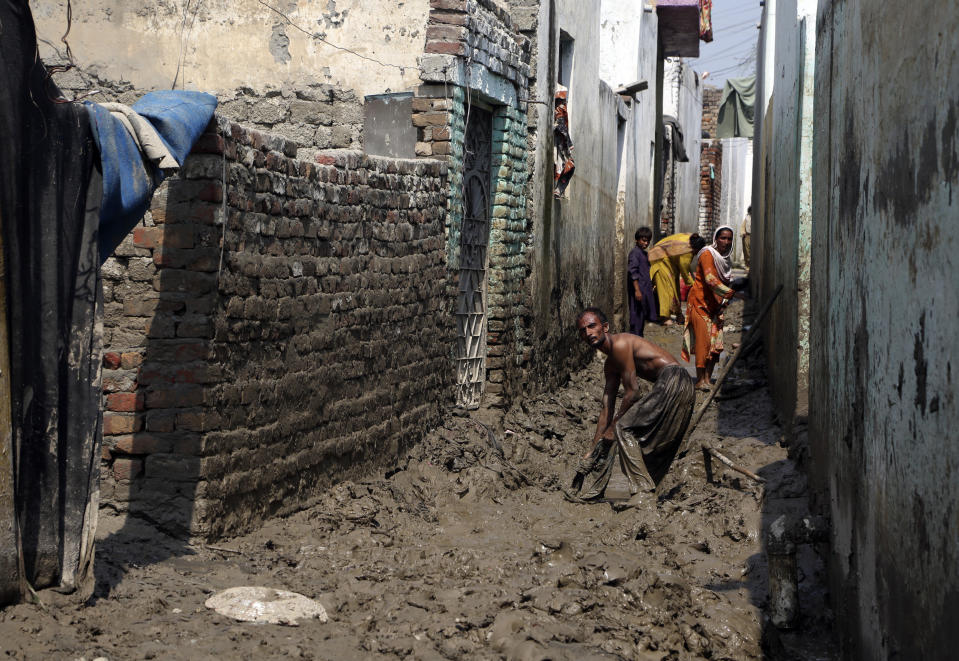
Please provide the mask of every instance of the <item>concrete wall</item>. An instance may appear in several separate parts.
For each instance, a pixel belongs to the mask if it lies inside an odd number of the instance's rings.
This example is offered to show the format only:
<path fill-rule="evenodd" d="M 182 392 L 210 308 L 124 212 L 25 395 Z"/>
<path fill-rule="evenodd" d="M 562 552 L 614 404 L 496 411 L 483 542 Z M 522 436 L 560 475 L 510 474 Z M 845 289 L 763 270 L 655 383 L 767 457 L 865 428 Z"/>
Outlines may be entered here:
<path fill-rule="evenodd" d="M 410 0 L 399 4 L 388 0 L 340 0 L 318 3 L 295 0 L 283 3 L 266 3 L 284 12 L 285 17 L 256 0 L 217 0 L 179 5 L 156 0 L 132 4 L 118 0 L 96 0 L 91 3 L 74 4 L 68 39 L 77 67 L 57 76 L 58 85 L 76 95 L 102 90 L 89 98 L 96 102 L 118 99 L 130 104 L 146 90 L 175 88 L 207 91 L 218 97 L 220 115 L 263 131 L 284 135 L 298 144 L 300 159 L 310 159 L 316 151 L 333 148 L 362 149 L 365 95 L 411 91 L 419 81 L 418 59 L 426 43 L 429 0 Z M 67 30 L 66 3 L 61 0 L 31 0 L 40 40 L 40 56 L 48 65 L 67 62 L 60 36 Z"/>
<path fill-rule="evenodd" d="M 764 117 L 763 133 L 759 140 L 766 170 L 761 211 L 753 220 L 754 249 L 760 266 L 755 271 L 759 299 L 766 300 L 780 284 L 784 287 L 763 328 L 773 397 L 778 416 L 789 431 L 796 412 L 805 413 L 808 388 L 809 324 L 809 269 L 812 216 L 811 201 L 815 35 L 814 25 L 817 0 L 777 0 L 775 22 L 767 27 L 775 36 L 770 41 L 775 47 L 771 76 L 764 72 L 763 80 L 773 84 L 770 111 Z"/>
<path fill-rule="evenodd" d="M 617 167 L 617 116 L 623 103 L 599 77 L 600 43 L 600 3 L 574 0 L 543 1 L 536 34 L 537 68 L 534 99 L 548 101 L 536 107 L 537 142 L 532 174 L 533 203 L 530 219 L 532 226 L 530 300 L 533 312 L 531 346 L 538 377 L 550 381 L 565 379 L 573 365 L 581 365 L 587 354 L 572 331 L 576 315 L 586 305 L 598 305 L 611 312 L 614 306 L 614 261 L 616 253 Z M 574 146 L 575 174 L 563 200 L 553 200 L 552 100 L 559 70 L 559 42 L 561 29 L 574 40 L 569 97 L 570 131 Z"/>
<path fill-rule="evenodd" d="M 685 146 L 689 161 L 674 163 L 674 187 L 673 232 L 698 232 L 699 215 L 700 163 L 702 112 L 702 87 L 698 75 L 687 62 L 679 58 L 668 58 L 664 70 L 664 89 L 663 114 L 677 118 L 684 135 Z"/>
<path fill-rule="evenodd" d="M 749 138 L 726 138 L 721 140 L 723 148 L 722 182 L 719 225 L 731 225 L 735 230 L 733 259 L 735 263 L 743 264 L 743 256 L 740 229 L 752 197 L 753 155 L 753 141 Z"/>
<path fill-rule="evenodd" d="M 766 204 L 767 180 L 771 180 L 772 128 L 771 100 L 773 92 L 773 82 L 775 54 L 777 0 L 766 0 L 761 17 L 757 43 L 757 63 L 754 120 L 754 153 L 752 185 L 752 227 L 753 231 L 752 240 L 753 246 L 751 260 L 751 268 L 757 274 L 762 272 L 763 252 L 757 248 L 762 242 L 762 224 L 766 215 Z M 759 292 L 759 285 L 753 285 L 752 292 L 756 296 Z"/>
<path fill-rule="evenodd" d="M 304 88 L 308 83 L 323 84 L 353 90 L 361 97 L 368 94 L 407 91 L 418 83 L 417 57 L 422 54 L 430 0 L 336 0 L 328 3 L 297 0 L 267 3 L 283 11 L 288 19 L 255 0 L 214 0 L 185 4 L 150 0 L 134 3 L 118 0 L 95 0 L 72 5 L 73 19 L 68 40 L 78 65 L 101 79 L 127 81 L 141 90 L 179 88 L 209 91 L 224 99 L 239 89 L 250 89 L 258 93 Z M 40 37 L 49 42 L 40 53 L 47 60 L 50 45 L 62 49 L 59 39 L 66 29 L 66 3 L 62 0 L 32 0 L 31 5 Z"/>
<path fill-rule="evenodd" d="M 832 591 L 845 659 L 944 659 L 954 657 L 959 646 L 959 437 L 956 432 L 959 341 L 959 290 L 956 286 L 959 249 L 956 231 L 959 202 L 959 5 L 950 0 L 916 0 L 905 13 L 898 2 L 853 3 L 821 0 L 817 24 L 813 213 L 810 434 L 814 462 L 832 519 Z"/>
<path fill-rule="evenodd" d="M 318 163 L 295 160 L 296 144 L 224 121 L 202 137 L 179 177 L 163 183 L 142 223 L 103 266 L 105 325 L 103 502 L 147 519 L 174 533 L 214 537 L 251 528 L 268 516 L 304 507 L 330 483 L 387 464 L 435 423 L 451 401 L 453 324 L 445 303 L 448 288 L 444 224 L 447 196 L 446 163 L 376 158 L 349 151 L 327 152 Z M 421 342 L 423 319 L 429 319 L 432 341 Z"/>
<path fill-rule="evenodd" d="M 655 221 L 653 191 L 655 145 L 657 46 L 658 19 L 655 12 L 637 11 L 635 3 L 628 0 L 605 0 L 601 5 L 601 32 L 600 75 L 610 86 L 617 88 L 639 81 L 647 81 L 647 89 L 634 94 L 627 100 L 626 115 L 621 118 L 622 141 L 618 146 L 619 156 L 616 225 L 616 250 L 614 266 L 614 294 L 613 323 L 616 330 L 628 328 L 626 273 L 626 258 L 634 243 L 635 229 L 645 226 L 652 227 Z"/>

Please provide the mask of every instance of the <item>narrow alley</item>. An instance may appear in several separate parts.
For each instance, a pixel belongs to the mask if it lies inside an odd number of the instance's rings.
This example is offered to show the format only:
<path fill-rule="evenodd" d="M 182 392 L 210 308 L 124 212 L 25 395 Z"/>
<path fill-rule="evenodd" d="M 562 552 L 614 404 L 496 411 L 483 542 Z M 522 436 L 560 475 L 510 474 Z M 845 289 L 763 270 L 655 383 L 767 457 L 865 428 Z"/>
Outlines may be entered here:
<path fill-rule="evenodd" d="M 716 464 L 712 482 L 707 480 L 701 453 L 691 453 L 677 460 L 654 507 L 642 510 L 569 503 L 562 495 L 591 428 L 602 386 L 599 363 L 588 366 L 560 390 L 532 398 L 506 413 L 484 410 L 450 416 L 389 473 L 336 485 L 313 507 L 238 538 L 186 545 L 144 524 L 120 525 L 109 515 L 100 521 L 96 590 L 86 606 L 15 606 L 0 613 L 0 636 L 8 653 L 29 658 L 220 658 L 233 655 L 314 659 L 381 658 L 641 659 L 726 658 L 833 659 L 823 560 L 811 545 L 800 552 L 802 622 L 795 633 L 776 631 L 763 616 L 769 586 L 761 533 L 777 515 L 808 511 L 806 479 L 778 442 L 781 435 L 762 381 L 761 361 L 757 356 L 735 374 L 750 391 L 733 390 L 702 423 L 692 440 L 708 439 L 767 479 L 761 487 Z M 264 584 L 316 597 L 329 615 L 329 622 L 307 621 L 297 627 L 239 624 L 203 606 L 211 592 L 246 584 Z M 661 332 L 653 338 L 678 351 L 679 332 Z M 502 448 L 502 455 L 490 443 L 484 419 Z M 730 315 L 738 326 L 738 309 Z"/>

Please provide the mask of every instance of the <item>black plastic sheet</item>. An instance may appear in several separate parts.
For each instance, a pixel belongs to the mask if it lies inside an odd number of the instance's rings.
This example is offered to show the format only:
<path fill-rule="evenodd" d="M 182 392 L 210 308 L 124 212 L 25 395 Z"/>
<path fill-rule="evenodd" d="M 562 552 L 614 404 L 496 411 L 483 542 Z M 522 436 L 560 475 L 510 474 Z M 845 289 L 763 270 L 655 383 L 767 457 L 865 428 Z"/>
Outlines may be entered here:
<path fill-rule="evenodd" d="M 2 222 L 10 340 L 15 504 L 25 579 L 35 588 L 53 587 L 66 591 L 74 590 L 92 576 L 93 538 L 97 515 L 100 429 L 100 371 L 102 333 L 97 232 L 100 192 L 95 150 L 86 111 L 78 104 L 57 101 L 60 95 L 37 56 L 35 26 L 26 0 L 0 0 L 0 87 L 6 91 L 0 98 L 0 214 Z M 0 585 L 0 594 L 9 594 L 9 584 Z M 0 582 L 10 583 L 10 575 L 0 574 Z"/>

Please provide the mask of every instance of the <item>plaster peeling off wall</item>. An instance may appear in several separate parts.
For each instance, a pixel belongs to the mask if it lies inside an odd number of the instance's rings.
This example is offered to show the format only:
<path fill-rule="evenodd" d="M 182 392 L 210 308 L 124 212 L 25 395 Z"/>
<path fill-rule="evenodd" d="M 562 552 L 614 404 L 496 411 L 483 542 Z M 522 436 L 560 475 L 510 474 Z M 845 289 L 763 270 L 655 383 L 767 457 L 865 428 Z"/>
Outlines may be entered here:
<path fill-rule="evenodd" d="M 780 284 L 783 290 L 772 310 L 764 330 L 773 398 L 777 413 L 789 433 L 797 409 L 804 409 L 808 379 L 808 325 L 811 206 L 812 101 L 814 76 L 813 59 L 816 44 L 814 29 L 815 0 L 778 0 L 775 29 L 774 87 L 771 107 L 762 139 L 769 138 L 763 145 L 769 164 L 769 174 L 765 181 L 764 210 L 757 224 L 756 252 L 761 253 L 761 268 L 757 269 L 760 299 L 765 301 Z"/>
<path fill-rule="evenodd" d="M 422 53 L 430 0 L 319 0 L 263 0 L 182 0 L 176 3 L 154 0 L 133 3 L 122 0 L 94 0 L 72 4 L 73 19 L 68 41 L 79 66 L 102 79 L 129 82 L 137 89 L 165 89 L 174 86 L 223 94 L 247 87 L 259 93 L 312 83 L 325 84 L 353 90 L 361 97 L 370 94 L 411 90 L 418 82 L 417 56 Z M 64 48 L 59 40 L 66 28 L 66 2 L 59 0 L 35 0 L 31 3 L 41 41 L 41 57 L 46 60 L 56 56 L 53 50 Z M 319 38 L 343 48 L 336 49 Z"/>
<path fill-rule="evenodd" d="M 856 3 L 823 0 L 818 7 L 813 185 L 812 367 L 810 377 L 810 435 L 814 466 L 832 517 L 832 593 L 844 659 L 953 659 L 959 646 L 956 603 L 959 598 L 959 396 L 959 290 L 956 286 L 959 252 L 956 226 L 959 210 L 959 7 L 953 0 L 915 0 L 904 13 L 901 3 L 884 0 Z"/>

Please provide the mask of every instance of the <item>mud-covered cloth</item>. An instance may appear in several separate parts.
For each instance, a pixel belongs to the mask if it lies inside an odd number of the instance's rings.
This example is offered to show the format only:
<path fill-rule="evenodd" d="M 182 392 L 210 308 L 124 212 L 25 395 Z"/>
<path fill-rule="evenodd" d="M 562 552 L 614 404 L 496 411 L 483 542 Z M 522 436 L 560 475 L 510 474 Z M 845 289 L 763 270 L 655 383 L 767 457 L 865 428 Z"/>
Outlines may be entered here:
<path fill-rule="evenodd" d="M 54 587 L 64 591 L 93 588 L 92 564 L 97 513 L 101 441 L 102 302 L 97 239 L 101 185 L 93 136 L 86 112 L 79 104 L 65 103 L 37 56 L 36 34 L 28 3 L 22 0 L 0 0 L 0 87 L 6 92 L 0 96 L 0 218 L 8 327 L 11 430 L 0 441 L 0 454 L 12 459 L 0 481 L 0 605 L 18 599 L 21 575 L 35 589 Z M 9 503 L 11 477 L 13 482 L 14 512 Z"/>
<path fill-rule="evenodd" d="M 615 464 L 618 459 L 623 472 L 629 480 L 631 493 L 653 490 L 666 474 L 682 440 L 690 420 L 695 402 L 695 394 L 693 380 L 681 365 L 670 365 L 663 369 L 649 394 L 642 400 L 634 404 L 616 424 L 615 434 L 616 440 L 612 442 L 600 442 L 581 464 L 574 485 L 574 495 L 583 500 L 602 498 Z"/>

